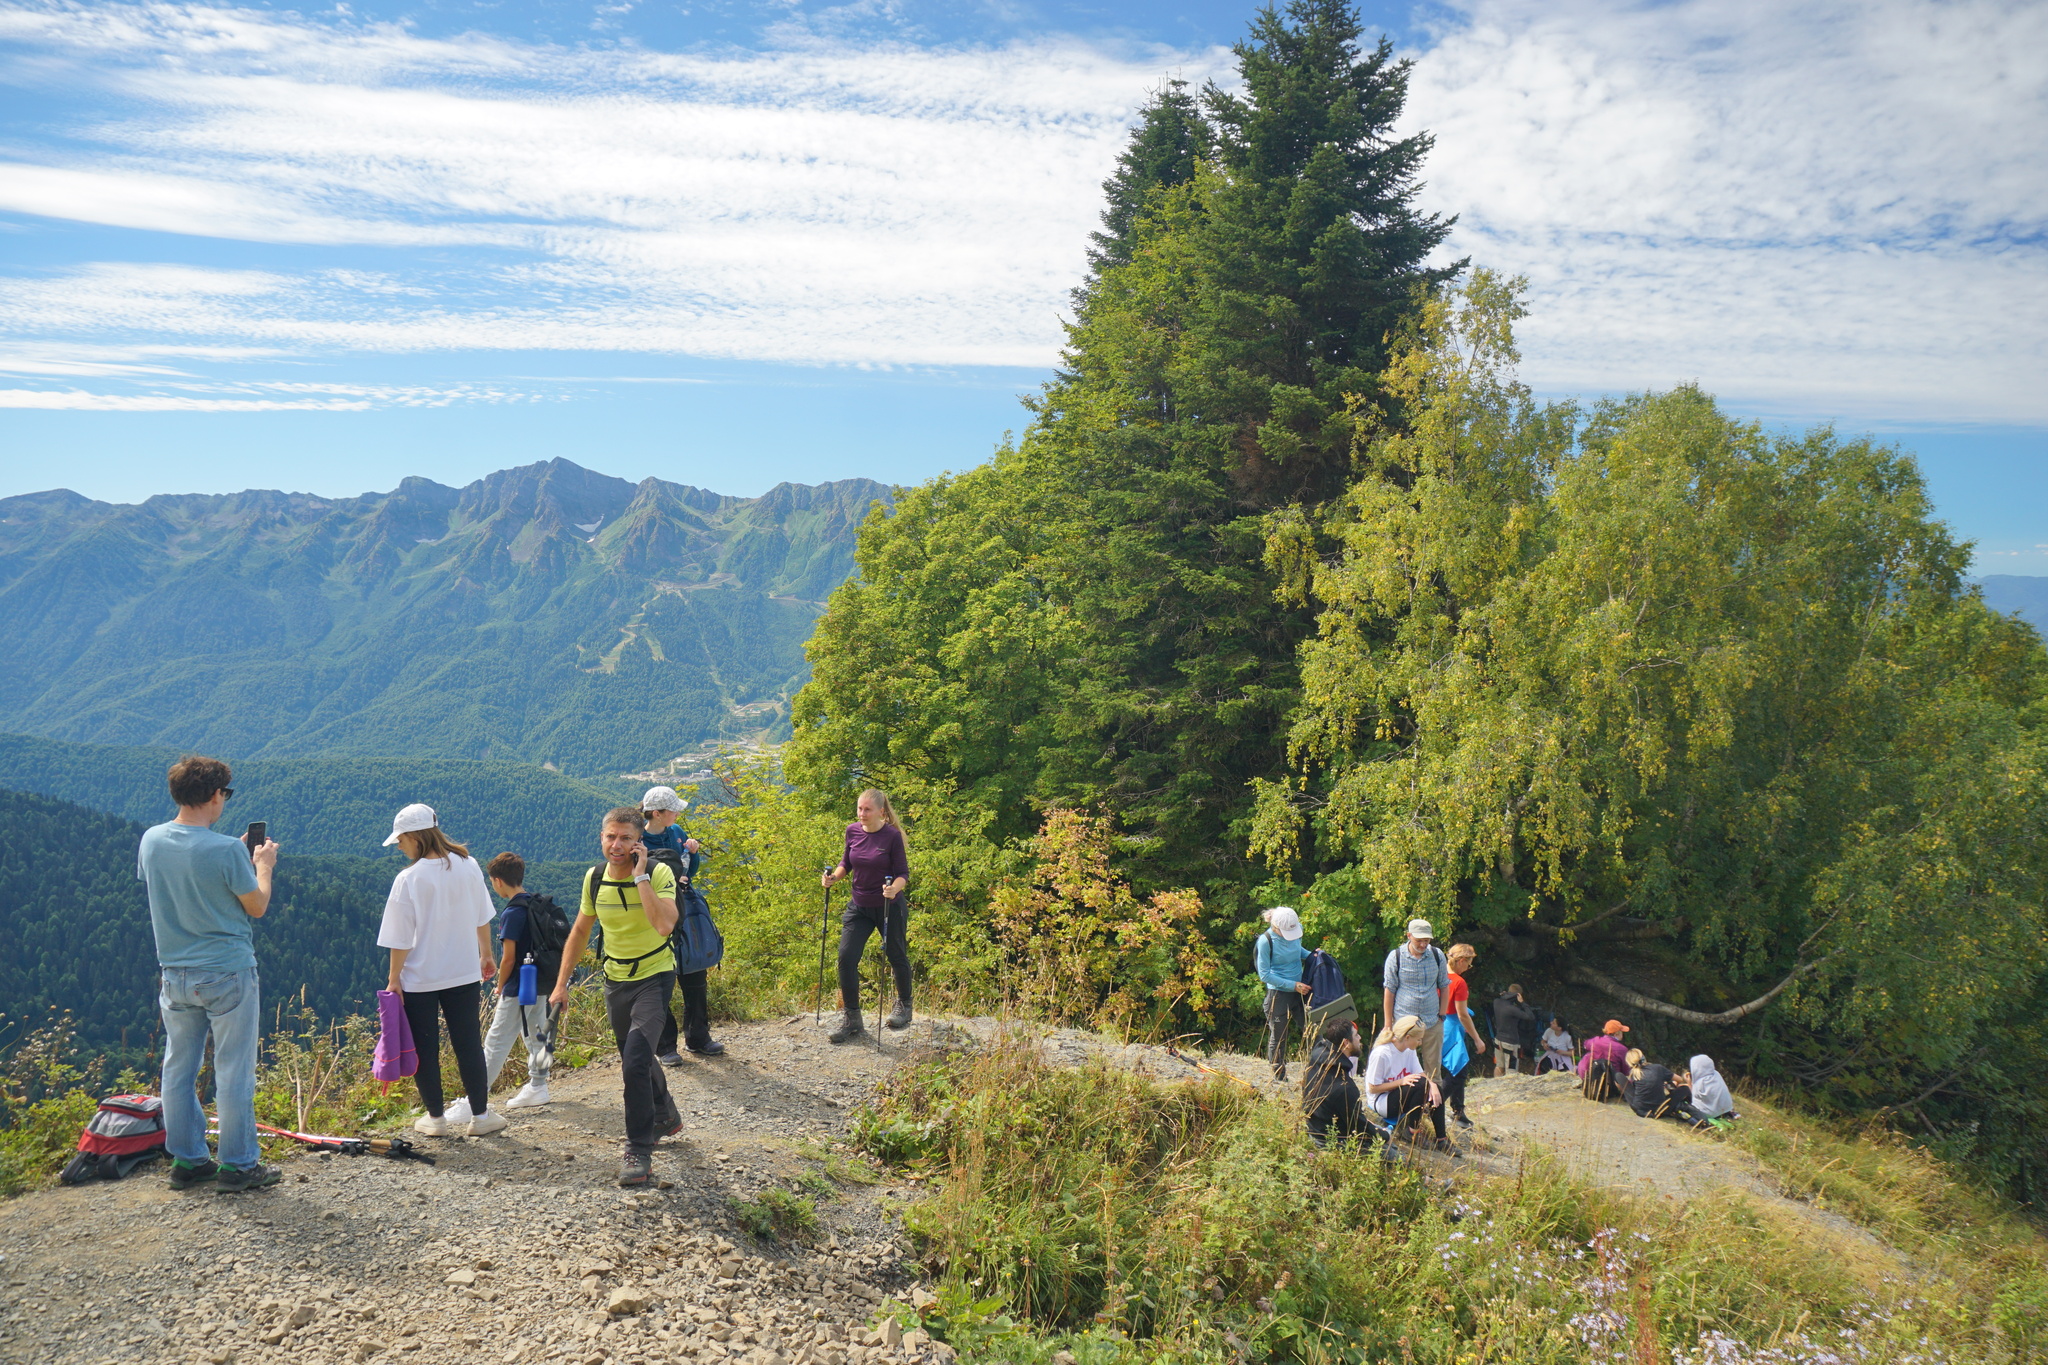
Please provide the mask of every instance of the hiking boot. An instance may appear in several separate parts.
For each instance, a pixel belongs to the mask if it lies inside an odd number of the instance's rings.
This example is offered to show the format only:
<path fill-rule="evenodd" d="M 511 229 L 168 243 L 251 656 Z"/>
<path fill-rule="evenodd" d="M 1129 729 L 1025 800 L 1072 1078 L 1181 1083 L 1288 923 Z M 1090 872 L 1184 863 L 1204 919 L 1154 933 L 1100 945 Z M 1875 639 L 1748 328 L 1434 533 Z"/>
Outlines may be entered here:
<path fill-rule="evenodd" d="M 487 1109 L 484 1113 L 475 1116 L 468 1125 L 468 1135 L 472 1137 L 480 1137 L 504 1131 L 509 1125 L 509 1121 L 502 1114 Z"/>
<path fill-rule="evenodd" d="M 658 1062 L 667 1067 L 679 1067 L 683 1065 L 683 1058 L 679 1052 L 672 1051 L 656 1055 Z"/>
<path fill-rule="evenodd" d="M 1474 1125 L 1473 1121 L 1463 1112 L 1456 1112 L 1453 1116 L 1455 1122 L 1462 1127 L 1471 1129 Z"/>
<path fill-rule="evenodd" d="M 1274 1080 L 1278 1083 L 1286 1083 L 1288 1079 L 1287 1066 L 1283 1063 L 1274 1064 L 1273 1071 Z"/>
<path fill-rule="evenodd" d="M 906 1028 L 912 1022 L 913 1014 L 911 1002 L 907 1000 L 899 1000 L 884 1022 L 884 1027 L 894 1031 Z"/>
<path fill-rule="evenodd" d="M 1448 1155 L 1455 1160 L 1463 1160 L 1463 1155 L 1447 1137 L 1434 1139 L 1433 1147 L 1437 1152 Z"/>
<path fill-rule="evenodd" d="M 727 1049 L 722 1042 L 707 1038 L 701 1044 L 693 1042 L 686 1043 L 687 1050 L 693 1054 L 703 1056 L 717 1056 L 724 1055 Z"/>
<path fill-rule="evenodd" d="M 282 1172 L 278 1168 L 260 1163 L 247 1168 L 226 1168 L 219 1171 L 215 1183 L 217 1192 L 239 1192 L 270 1187 L 282 1182 Z"/>
<path fill-rule="evenodd" d="M 470 1122 L 474 1116 L 469 1101 L 466 1096 L 447 1105 L 444 1111 L 443 1118 L 452 1126 L 458 1127 Z"/>
<path fill-rule="evenodd" d="M 617 1183 L 622 1188 L 644 1188 L 652 1184 L 651 1154 L 628 1151 L 622 1157 Z"/>
<path fill-rule="evenodd" d="M 425 1114 L 415 1120 L 413 1125 L 416 1131 L 428 1136 L 445 1137 L 451 1132 L 451 1126 L 447 1117 Z"/>
<path fill-rule="evenodd" d="M 860 1010 L 854 1009 L 845 1012 L 841 1025 L 828 1037 L 828 1041 L 835 1045 L 848 1043 L 865 1036 L 864 1021 Z"/>
<path fill-rule="evenodd" d="M 544 1084 L 537 1086 L 530 1082 L 525 1085 L 513 1096 L 504 1102 L 504 1109 L 513 1109 L 544 1106 L 551 1102 L 548 1087 Z"/>
<path fill-rule="evenodd" d="M 172 1189 L 181 1191 L 215 1181 L 221 1169 L 213 1159 L 208 1158 L 199 1163 L 189 1164 L 181 1159 L 175 1159 L 169 1174 L 169 1184 Z"/>

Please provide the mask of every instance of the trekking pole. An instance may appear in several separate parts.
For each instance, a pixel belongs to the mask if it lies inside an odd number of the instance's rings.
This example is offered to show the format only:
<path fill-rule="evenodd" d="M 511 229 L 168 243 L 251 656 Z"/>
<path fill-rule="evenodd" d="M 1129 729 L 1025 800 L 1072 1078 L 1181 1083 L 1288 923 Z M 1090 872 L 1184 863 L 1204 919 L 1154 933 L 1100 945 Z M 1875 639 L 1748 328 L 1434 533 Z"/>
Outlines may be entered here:
<path fill-rule="evenodd" d="M 821 928 L 817 992 L 814 1002 L 814 1026 L 821 1023 L 823 990 L 825 986 L 827 943 L 829 932 L 830 885 L 826 884 L 823 889 L 823 906 L 821 914 Z"/>
<path fill-rule="evenodd" d="M 882 1051 L 883 1015 L 889 971 L 887 952 L 887 938 L 889 922 L 889 903 L 885 896 L 880 941 L 882 953 L 877 989 L 877 1004 L 874 1033 L 876 1050 L 878 1054 Z"/>

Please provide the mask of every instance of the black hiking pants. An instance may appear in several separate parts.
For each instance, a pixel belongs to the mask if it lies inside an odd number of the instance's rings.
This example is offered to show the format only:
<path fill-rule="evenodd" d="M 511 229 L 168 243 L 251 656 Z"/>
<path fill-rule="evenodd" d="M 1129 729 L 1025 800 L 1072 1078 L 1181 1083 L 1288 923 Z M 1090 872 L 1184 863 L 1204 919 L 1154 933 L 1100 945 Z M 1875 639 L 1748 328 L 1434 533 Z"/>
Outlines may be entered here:
<path fill-rule="evenodd" d="M 675 981 L 674 972 L 663 972 L 639 979 L 605 981 L 605 1005 L 622 1061 L 625 1144 L 628 1151 L 648 1155 L 681 1118 L 667 1088 L 665 1073 L 655 1049 L 668 1015 L 669 1002 Z"/>
<path fill-rule="evenodd" d="M 1306 1033 L 1306 997 L 1294 989 L 1280 990 L 1269 989 L 1264 999 L 1263 1010 L 1267 1025 L 1267 1061 L 1276 1068 L 1284 1064 L 1290 1035 L 1290 1028 L 1297 1026 Z"/>
<path fill-rule="evenodd" d="M 675 983 L 682 998 L 683 1023 L 679 1030 L 674 1007 L 668 1008 L 657 1051 L 658 1057 L 676 1054 L 679 1036 L 690 1048 L 700 1050 L 711 1042 L 708 1018 L 708 970 L 678 975 Z"/>
<path fill-rule="evenodd" d="M 479 1018 L 480 982 L 435 991 L 402 993 L 402 1003 L 419 1061 L 415 1078 L 423 1106 L 429 1115 L 440 1117 L 446 1109 L 439 1042 L 441 1023 L 445 1018 L 448 1037 L 473 1115 L 481 1115 L 488 1110 L 488 1073 Z"/>
<path fill-rule="evenodd" d="M 837 971 L 843 1009 L 849 1013 L 861 1009 L 860 965 L 865 948 L 872 934 L 881 931 L 884 951 L 894 978 L 898 1001 L 907 1004 L 912 1000 L 912 973 L 907 951 L 907 902 L 902 895 L 879 907 L 867 908 L 851 905 L 842 914 L 842 934 L 838 950 Z"/>
<path fill-rule="evenodd" d="M 1398 1132 L 1404 1121 L 1419 1123 L 1420 1117 L 1426 1113 L 1432 1122 L 1435 1136 L 1440 1139 L 1446 1136 L 1444 1105 L 1429 1106 L 1427 1083 L 1418 1083 L 1413 1085 L 1399 1087 L 1385 1094 L 1388 1101 L 1387 1117 L 1391 1127 Z"/>
<path fill-rule="evenodd" d="M 1467 1063 L 1454 1077 L 1447 1074 L 1440 1080 L 1440 1088 L 1446 1105 L 1454 1115 L 1461 1117 L 1465 1116 L 1465 1097 L 1466 1083 L 1475 1063 L 1469 1059 Z"/>

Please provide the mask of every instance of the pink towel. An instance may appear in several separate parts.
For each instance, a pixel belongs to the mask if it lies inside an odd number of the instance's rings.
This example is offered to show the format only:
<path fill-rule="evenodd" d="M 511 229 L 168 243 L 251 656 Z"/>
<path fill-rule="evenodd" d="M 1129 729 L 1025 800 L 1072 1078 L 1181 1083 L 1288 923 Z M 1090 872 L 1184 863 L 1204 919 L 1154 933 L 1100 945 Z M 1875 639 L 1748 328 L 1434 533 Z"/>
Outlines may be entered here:
<path fill-rule="evenodd" d="M 405 1013 L 401 994 L 381 989 L 377 994 L 380 1031 L 373 1060 L 373 1078 L 383 1083 L 387 1092 L 390 1085 L 401 1078 L 413 1076 L 418 1068 L 418 1054 Z"/>

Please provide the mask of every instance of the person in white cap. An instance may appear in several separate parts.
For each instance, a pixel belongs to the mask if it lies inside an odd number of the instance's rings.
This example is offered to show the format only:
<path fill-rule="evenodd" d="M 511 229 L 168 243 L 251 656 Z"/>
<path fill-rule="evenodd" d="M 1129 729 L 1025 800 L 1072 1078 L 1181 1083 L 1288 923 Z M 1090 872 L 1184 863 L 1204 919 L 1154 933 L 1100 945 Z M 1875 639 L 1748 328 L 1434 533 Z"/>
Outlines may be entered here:
<path fill-rule="evenodd" d="M 399 810 L 384 846 L 398 845 L 410 861 L 393 881 L 376 943 L 390 952 L 389 990 L 400 994 L 419 1057 L 415 1079 L 425 1113 L 413 1126 L 429 1136 L 448 1136 L 453 1126 L 446 1116 L 438 1040 L 443 1019 L 469 1105 L 468 1135 L 481 1136 L 505 1130 L 509 1121 L 489 1108 L 487 1065 L 479 1018 L 481 983 L 497 973 L 490 928 L 496 912 L 482 870 L 464 846 L 447 838 L 432 807 L 416 803 Z"/>
<path fill-rule="evenodd" d="M 678 818 L 687 805 L 671 787 L 655 785 L 644 794 L 640 805 L 647 826 L 642 840 L 653 858 L 664 859 L 663 849 L 675 856 L 671 870 L 676 872 L 680 886 L 687 887 L 700 862 L 701 844 L 682 829 Z M 674 1067 L 684 1064 L 678 1049 L 678 1040 L 693 1053 L 706 1056 L 723 1055 L 726 1046 L 710 1037 L 708 1014 L 708 971 L 679 974 L 676 987 L 683 1000 L 683 1026 L 679 1029 L 671 1006 L 657 1048 L 657 1058 L 663 1065 Z"/>
<path fill-rule="evenodd" d="M 1432 925 L 1425 919 L 1410 920 L 1405 941 L 1388 953 L 1383 965 L 1383 1019 L 1393 1021 L 1410 1014 L 1423 1022 L 1423 1032 L 1416 1049 L 1430 1082 L 1440 1085 L 1444 1016 L 1450 1012 L 1451 972 L 1445 954 L 1434 946 Z"/>
<path fill-rule="evenodd" d="M 1263 911 L 1262 918 L 1267 927 L 1258 937 L 1255 953 L 1255 971 L 1267 989 L 1263 1007 L 1268 1031 L 1267 1055 L 1276 1081 L 1287 1081 L 1285 1057 L 1291 1029 L 1298 1024 L 1305 1025 L 1306 1002 L 1311 988 L 1303 978 L 1302 926 L 1295 910 L 1284 906 Z"/>

